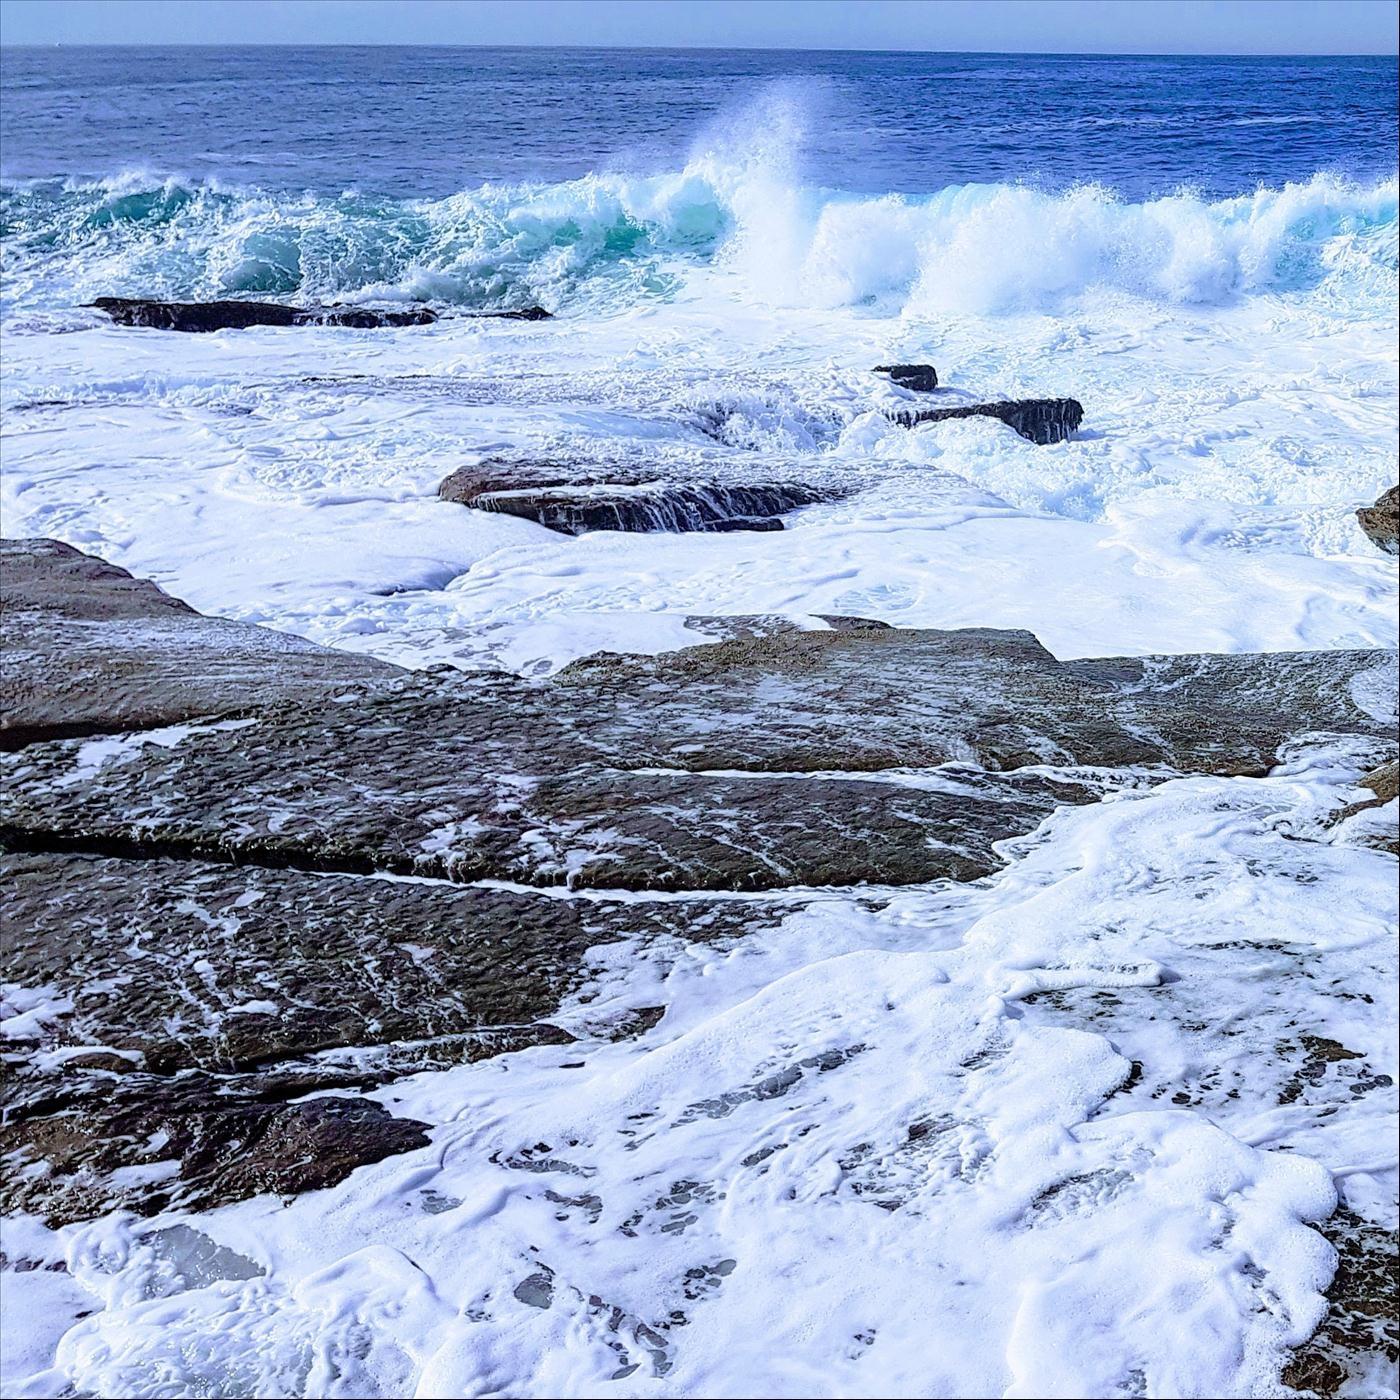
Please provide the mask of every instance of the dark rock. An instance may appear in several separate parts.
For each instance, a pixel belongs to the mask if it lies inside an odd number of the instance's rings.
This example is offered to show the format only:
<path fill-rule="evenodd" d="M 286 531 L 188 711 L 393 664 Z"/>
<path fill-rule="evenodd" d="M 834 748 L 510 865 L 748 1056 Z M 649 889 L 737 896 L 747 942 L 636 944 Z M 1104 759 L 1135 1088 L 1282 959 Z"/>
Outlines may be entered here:
<path fill-rule="evenodd" d="M 703 482 L 685 484 L 641 480 L 599 481 L 586 471 L 573 481 L 548 479 L 553 473 L 529 472 L 497 465 L 461 469 L 442 481 L 439 498 L 482 510 L 524 517 L 563 533 L 575 535 L 594 530 L 646 532 L 710 532 L 783 529 L 780 514 L 829 498 L 832 493 L 796 483 L 734 484 Z"/>
<path fill-rule="evenodd" d="M 10 1106 L 0 1137 L 8 1162 L 31 1170 L 8 1173 L 0 1197 L 7 1209 L 40 1213 L 54 1226 L 122 1207 L 150 1215 L 167 1207 L 205 1208 L 267 1192 L 285 1195 L 335 1185 L 360 1166 L 428 1145 L 424 1124 L 394 1117 L 378 1103 L 361 1097 L 323 1096 L 290 1103 L 253 1086 L 198 1073 L 170 1079 L 144 1074 L 123 1076 L 88 1075 L 33 1108 Z M 111 1173 L 132 1167 L 148 1170 L 114 1178 Z"/>
<path fill-rule="evenodd" d="M 419 1128 L 390 1118 L 376 1103 L 343 1097 L 294 1102 L 313 1092 L 350 1092 L 406 1074 L 573 1038 L 546 1019 L 583 980 L 586 950 L 618 939 L 735 938 L 777 910 L 568 901 L 494 890 L 410 884 L 201 863 L 14 854 L 3 857 L 7 982 L 47 990 L 56 1010 L 7 1042 L 6 1112 L 0 1147 L 12 1164 L 46 1164 L 42 1172 L 7 1171 L 0 1202 L 66 1220 L 121 1206 L 140 1211 L 219 1203 L 263 1191 L 291 1191 L 332 1184 L 356 1165 L 423 1145 Z M 112 1181 L 111 1171 L 175 1159 L 179 1174 Z M 645 1027 L 624 1014 L 614 1024 L 600 1016 L 589 1026 L 592 1034 L 630 1035 Z M 51 1056 L 51 1051 L 101 1044 L 104 1054 Z"/>
<path fill-rule="evenodd" d="M 62 785 L 73 755 L 61 753 L 52 779 L 38 777 L 49 756 L 31 747 L 0 831 L 0 841 L 13 850 L 38 853 L 91 852 L 133 860 L 161 857 L 238 863 L 280 870 L 427 875 L 462 882 L 493 878 L 542 886 L 661 891 L 761 890 L 813 885 L 908 884 L 939 878 L 975 879 L 1000 867 L 995 842 L 1032 829 L 1059 805 L 1096 800 L 1104 784 L 960 770 L 934 791 L 907 790 L 854 776 L 806 782 L 780 775 L 593 772 L 561 762 L 568 732 L 542 728 L 536 757 L 559 767 L 560 774 L 520 784 L 508 768 L 476 775 L 461 765 L 506 757 L 492 744 L 485 755 L 466 734 L 423 746 L 419 728 L 441 718 L 444 698 L 431 706 L 376 717 L 365 737 L 339 725 L 319 738 L 316 726 L 289 725 L 228 735 L 235 742 L 214 752 L 215 733 L 173 750 L 150 748 L 115 766 L 132 769 L 132 785 L 91 783 L 83 796 Z M 182 770 L 159 763 L 161 754 L 199 759 Z M 836 768 L 840 753 L 820 753 L 820 768 Z M 469 709 L 485 697 L 463 692 L 456 702 Z M 509 724 L 509 713 L 496 711 L 488 723 Z M 368 735 L 382 742 L 375 757 L 368 752 Z M 512 762 L 529 763 L 523 747 Z"/>
<path fill-rule="evenodd" d="M 1038 770 L 1045 763 L 1256 775 L 1266 770 L 1289 735 L 1310 728 L 1384 737 L 1386 727 L 1356 706 L 1352 678 L 1394 662 L 1370 652 L 1058 662 L 1026 632 L 865 629 L 754 635 L 661 657 L 602 657 L 576 663 L 546 683 L 498 676 L 434 674 L 392 685 L 370 682 L 331 705 L 305 701 L 263 677 L 254 727 L 196 733 L 175 747 L 143 746 L 74 778 L 73 744 L 31 744 L 11 770 L 1 830 L 15 849 L 228 860 L 307 870 L 414 873 L 464 881 L 490 877 L 535 884 L 688 890 L 970 878 L 997 867 L 993 842 L 1033 827 L 1058 803 L 1096 800 L 1106 779 L 1057 779 Z M 942 767 L 939 782 L 903 788 L 862 776 L 900 767 Z M 125 632 L 116 630 L 105 644 L 128 662 Z M 816 783 L 789 775 L 839 773 Z M 192 630 L 207 620 L 178 613 Z"/>
<path fill-rule="evenodd" d="M 393 328 L 431 324 L 438 319 L 437 314 L 424 306 L 405 310 L 388 310 L 367 308 L 358 306 L 334 306 L 327 308 L 313 308 L 298 312 L 294 325 L 321 325 L 360 329 Z"/>
<path fill-rule="evenodd" d="M 1022 436 L 1040 445 L 1063 441 L 1079 428 L 1083 415 L 1082 404 L 1073 399 L 1010 401 L 943 408 L 888 410 L 886 416 L 902 426 L 913 427 L 920 424 L 974 416 L 989 416 L 1004 422 Z"/>
<path fill-rule="evenodd" d="M 395 1044 L 417 1066 L 482 1058 L 504 1036 L 525 1044 L 556 1037 L 541 1025 L 574 986 L 585 950 L 647 927 L 623 906 L 597 906 L 500 891 L 334 877 L 189 861 L 141 862 L 95 856 L 5 855 L 8 975 L 26 985 L 66 988 L 72 1005 L 45 1027 L 45 1044 L 99 1045 L 156 1074 L 196 1070 L 238 1075 L 343 1048 Z M 219 969 L 216 986 L 188 970 L 205 962 Z"/>
<path fill-rule="evenodd" d="M 264 326 L 332 325 L 362 329 L 430 324 L 438 319 L 436 313 L 426 307 L 386 310 L 355 306 L 297 308 L 274 303 L 232 300 L 187 303 L 138 298 L 100 297 L 91 304 L 120 325 L 196 333 Z M 504 314 L 537 320 L 538 307 L 526 312 Z"/>
<path fill-rule="evenodd" d="M 350 687 L 391 682 L 402 673 L 387 664 L 324 648 L 290 635 L 199 614 L 148 581 L 54 540 L 0 540 L 0 604 L 3 608 L 5 665 L 0 675 L 0 749 L 11 749 L 36 740 L 126 731 L 181 723 L 196 718 L 227 718 L 246 714 L 280 698 L 319 704 Z"/>
<path fill-rule="evenodd" d="M 257 326 L 291 326 L 297 324 L 297 308 L 270 303 L 231 300 L 202 303 L 185 303 L 136 298 L 100 297 L 91 304 L 120 325 L 190 332 L 208 332 Z"/>
<path fill-rule="evenodd" d="M 1356 514 L 1362 529 L 1378 548 L 1391 555 L 1400 554 L 1400 486 L 1396 486 L 1383 493 L 1372 506 L 1359 509 Z"/>
<path fill-rule="evenodd" d="M 1316 1227 L 1337 1250 L 1337 1269 L 1327 1290 L 1328 1315 L 1310 1340 L 1295 1351 L 1281 1373 L 1282 1382 L 1294 1390 L 1322 1397 L 1370 1393 L 1378 1371 L 1393 1373 L 1400 1356 L 1400 1337 L 1395 1300 L 1397 1269 L 1397 1241 L 1394 1231 L 1369 1222 L 1343 1207 Z"/>
<path fill-rule="evenodd" d="M 929 392 L 938 388 L 938 378 L 935 366 L 924 364 L 897 364 L 893 365 L 877 365 L 873 372 L 887 375 L 895 385 L 917 392 Z"/>
<path fill-rule="evenodd" d="M 1056 806 L 1094 801 L 1108 789 L 1178 772 L 1260 774 L 1293 734 L 1326 731 L 1390 742 L 1389 728 L 1353 698 L 1392 684 L 1393 654 L 1346 652 L 1057 661 L 1028 632 L 899 630 L 838 620 L 819 633 L 730 618 L 733 639 L 663 657 L 592 657 L 543 682 L 489 674 L 413 675 L 195 612 L 150 584 L 50 541 L 6 545 L 5 684 L 15 707 L 2 815 L 7 983 L 45 998 L 10 1051 L 5 1093 L 6 1205 L 66 1221 L 118 1206 L 149 1212 L 332 1184 L 360 1164 L 423 1145 L 424 1130 L 353 1094 L 401 1074 L 587 1034 L 636 1034 L 625 1008 L 592 1025 L 582 1004 L 556 1026 L 559 1003 L 581 987 L 588 948 L 619 940 L 733 939 L 805 898 L 804 887 L 977 878 L 999 867 L 998 840 L 1033 830 Z M 791 889 L 784 901 L 578 900 L 460 884 L 489 877 L 507 882 L 656 891 Z M 73 737 L 232 712 L 251 718 L 249 726 L 196 729 L 172 746 L 121 740 L 93 755 Z M 454 884 L 362 878 L 404 872 Z"/>
<path fill-rule="evenodd" d="M 525 308 L 511 310 L 479 312 L 471 313 L 474 318 L 488 318 L 531 321 L 536 321 L 553 318 L 552 313 L 536 304 Z"/>

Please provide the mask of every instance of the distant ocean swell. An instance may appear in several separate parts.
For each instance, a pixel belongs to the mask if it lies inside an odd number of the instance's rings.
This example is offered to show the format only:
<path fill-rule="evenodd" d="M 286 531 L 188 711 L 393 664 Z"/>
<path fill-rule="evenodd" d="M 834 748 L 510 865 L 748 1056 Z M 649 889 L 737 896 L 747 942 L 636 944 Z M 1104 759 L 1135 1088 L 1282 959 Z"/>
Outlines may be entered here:
<path fill-rule="evenodd" d="M 1216 304 L 1244 295 L 1337 286 L 1358 310 L 1393 311 L 1397 265 L 1397 179 L 1362 185 L 1331 175 L 1212 203 L 1187 193 L 1131 204 L 1094 185 L 1053 194 L 1019 185 L 961 184 L 928 196 L 852 196 L 797 184 L 775 165 L 704 157 L 671 174 L 647 177 L 599 175 L 553 185 L 487 185 L 438 200 L 382 200 L 351 192 L 332 198 L 129 174 L 103 182 L 6 184 L 0 194 L 7 303 L 29 309 L 61 308 L 107 292 L 175 297 L 258 296 L 330 300 L 418 300 L 474 308 L 541 303 L 556 311 L 609 309 L 670 294 L 700 267 L 722 271 L 745 299 L 794 306 L 874 305 L 919 314 L 1051 309 L 1097 287 L 1177 304 Z"/>

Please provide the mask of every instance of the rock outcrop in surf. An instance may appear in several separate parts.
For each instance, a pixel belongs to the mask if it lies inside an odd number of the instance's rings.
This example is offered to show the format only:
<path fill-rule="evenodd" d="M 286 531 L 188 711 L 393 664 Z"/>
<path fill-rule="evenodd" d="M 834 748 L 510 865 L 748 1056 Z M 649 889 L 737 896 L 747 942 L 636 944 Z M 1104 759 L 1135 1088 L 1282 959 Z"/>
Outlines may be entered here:
<path fill-rule="evenodd" d="M 521 464 L 491 464 L 460 469 L 440 483 L 439 498 L 481 510 L 518 516 L 571 536 L 598 529 L 631 532 L 709 532 L 782 530 L 782 514 L 832 497 L 833 492 L 795 482 L 725 483 L 717 481 L 673 482 L 649 479 L 643 473 L 617 469 L 604 475 L 588 468 L 567 472 Z"/>
<path fill-rule="evenodd" d="M 91 305 L 109 316 L 115 323 L 126 326 L 199 333 L 256 327 L 331 326 L 359 329 L 396 328 L 431 324 L 439 319 L 437 313 L 428 307 L 378 308 L 356 305 L 297 307 L 277 303 L 242 300 L 219 300 L 204 302 L 177 302 L 143 298 L 99 297 Z M 550 318 L 550 313 L 538 305 L 516 309 L 463 313 L 478 318 L 535 321 Z"/>
<path fill-rule="evenodd" d="M 1396 486 L 1383 493 L 1372 506 L 1359 509 L 1356 514 L 1363 532 L 1383 551 L 1392 555 L 1400 555 L 1400 486 Z"/>
<path fill-rule="evenodd" d="M 930 392 L 938 388 L 938 376 L 934 366 L 927 364 L 892 364 L 875 366 L 873 372 L 887 376 L 892 383 L 899 387 L 916 392 Z"/>
<path fill-rule="evenodd" d="M 1078 429 L 1083 417 L 1083 407 L 1075 398 L 1037 399 L 982 403 L 944 408 L 918 408 L 888 410 L 885 416 L 904 427 L 914 427 L 925 423 L 977 416 L 996 418 L 1011 427 L 1022 436 L 1040 445 L 1062 442 Z"/>

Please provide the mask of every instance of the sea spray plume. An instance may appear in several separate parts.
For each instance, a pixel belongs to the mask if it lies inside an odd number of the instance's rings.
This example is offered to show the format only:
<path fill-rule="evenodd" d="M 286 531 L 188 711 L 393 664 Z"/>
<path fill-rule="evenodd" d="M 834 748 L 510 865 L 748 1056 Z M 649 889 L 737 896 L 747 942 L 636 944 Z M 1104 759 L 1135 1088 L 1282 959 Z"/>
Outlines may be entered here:
<path fill-rule="evenodd" d="M 790 79 L 767 84 L 754 97 L 712 119 L 695 142 L 684 173 L 713 189 L 728 214 L 731 232 L 720 253 L 720 262 L 737 274 L 746 291 L 757 300 L 787 304 L 803 302 L 802 271 L 804 248 L 810 244 L 810 229 L 820 206 L 819 197 L 801 186 L 801 154 L 806 135 L 822 104 L 823 86 L 818 81 Z"/>
<path fill-rule="evenodd" d="M 764 258 L 739 263 L 754 296 L 764 300 L 828 307 L 876 302 L 917 315 L 975 314 L 1054 309 L 1087 292 L 1103 289 L 1175 304 L 1218 304 L 1240 294 L 1310 290 L 1334 276 L 1345 278 L 1361 302 L 1390 295 L 1396 261 L 1396 179 L 1364 187 L 1339 177 L 1320 173 L 1307 182 L 1211 203 L 1186 192 L 1143 203 L 1126 203 L 1101 186 L 1085 185 L 1056 194 L 1018 185 L 962 185 L 919 199 L 904 197 L 809 196 L 810 217 L 793 216 L 781 236 L 763 240 Z M 796 209 L 803 201 L 791 194 L 782 207 Z"/>

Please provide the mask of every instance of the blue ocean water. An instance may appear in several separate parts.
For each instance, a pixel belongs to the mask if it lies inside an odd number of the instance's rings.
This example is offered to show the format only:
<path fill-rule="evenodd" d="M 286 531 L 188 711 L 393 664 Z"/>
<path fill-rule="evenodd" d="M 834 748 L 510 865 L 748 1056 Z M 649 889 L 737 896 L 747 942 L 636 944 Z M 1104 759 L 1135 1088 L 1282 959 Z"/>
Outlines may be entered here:
<path fill-rule="evenodd" d="M 679 263 L 711 260 L 742 235 L 781 247 L 804 245 L 837 270 L 817 299 L 859 302 L 901 290 L 955 243 L 981 240 L 977 219 L 1007 223 L 1007 268 L 1046 256 L 1051 272 L 1028 290 L 1030 301 L 1096 280 L 1188 302 L 1317 278 L 1326 241 L 1382 233 L 1377 256 L 1389 268 L 1395 213 L 1397 69 L 1378 58 L 1179 58 L 808 52 L 248 47 L 228 49 L 5 49 L 3 58 L 0 232 L 7 248 L 7 303 L 66 304 L 95 294 L 384 296 L 475 306 L 541 301 L 558 311 L 575 302 L 671 294 Z M 1263 218 L 1258 236 L 1239 241 L 1238 225 Z M 810 283 L 808 269 L 792 267 L 789 282 Z"/>
<path fill-rule="evenodd" d="M 800 177 L 812 184 L 854 192 L 927 194 L 956 183 L 1029 181 L 1050 188 L 1097 180 L 1136 200 L 1186 187 L 1217 198 L 1334 171 L 1365 180 L 1392 173 L 1397 155 L 1397 64 L 1381 58 L 1187 58 L 818 52 L 246 47 L 234 49 L 9 49 L 3 59 L 3 176 L 100 179 L 128 167 L 334 195 L 349 186 L 378 196 L 440 198 L 481 182 L 559 182 L 597 171 L 666 168 L 684 159 L 697 130 L 762 84 L 791 83 L 815 110 Z"/>

